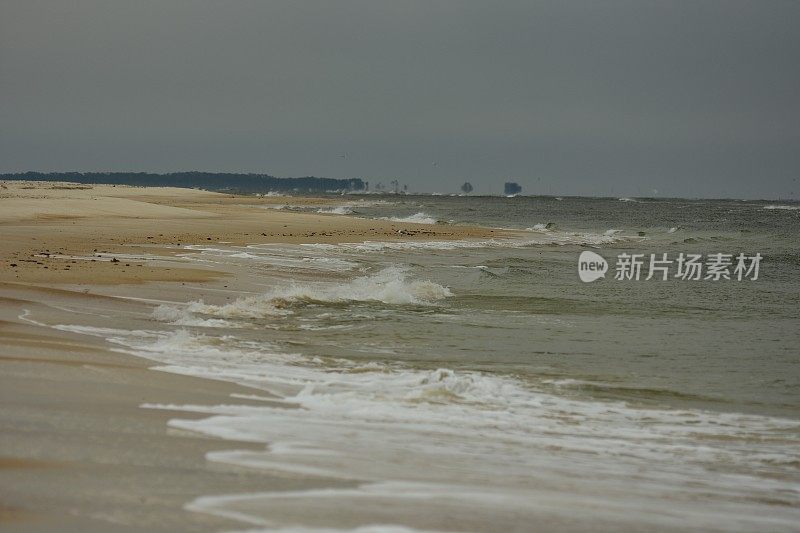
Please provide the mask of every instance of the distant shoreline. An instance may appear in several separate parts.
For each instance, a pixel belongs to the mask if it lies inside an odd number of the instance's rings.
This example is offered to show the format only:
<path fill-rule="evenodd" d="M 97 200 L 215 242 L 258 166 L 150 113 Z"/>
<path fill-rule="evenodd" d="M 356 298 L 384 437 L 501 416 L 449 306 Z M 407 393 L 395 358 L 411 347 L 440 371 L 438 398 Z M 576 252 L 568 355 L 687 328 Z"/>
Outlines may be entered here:
<path fill-rule="evenodd" d="M 294 193 L 298 195 L 355 194 L 365 194 L 385 196 L 488 197 L 526 198 L 531 197 L 555 199 L 575 198 L 618 199 L 622 201 L 668 201 L 672 200 L 689 201 L 783 202 L 800 204 L 800 199 L 779 197 L 750 198 L 732 197 L 697 197 L 620 195 L 614 194 L 586 195 L 526 192 L 509 195 L 497 193 L 423 192 L 396 192 L 389 190 L 370 190 L 369 181 L 359 178 L 331 178 L 310 176 L 302 177 L 277 177 L 264 173 L 245 173 L 192 171 L 165 173 L 141 172 L 47 172 L 27 171 L 12 173 L 0 173 L 0 181 L 61 182 L 88 185 L 122 185 L 138 187 L 171 187 L 240 194 Z"/>
<path fill-rule="evenodd" d="M 181 251 L 181 245 L 226 242 L 241 245 L 271 243 L 332 243 L 374 240 L 447 240 L 500 237 L 506 232 L 489 228 L 449 225 L 443 226 L 326 215 L 264 208 L 288 202 L 285 197 L 244 196 L 184 188 L 114 186 L 105 184 L 77 185 L 61 182 L 6 181 L 0 184 L 0 224 L 4 238 L 0 248 L 0 282 L 45 283 L 139 283 L 149 281 L 199 281 L 216 278 L 217 274 L 208 270 L 165 268 L 147 261 L 108 262 L 112 255 L 129 254 L 138 249 L 149 254 L 172 257 Z M 335 206 L 332 198 L 294 197 L 292 205 Z"/>
<path fill-rule="evenodd" d="M 366 188 L 364 181 L 359 178 L 343 179 L 308 176 L 300 177 L 280 178 L 266 174 L 195 172 L 154 173 L 138 172 L 57 172 L 47 173 L 30 171 L 22 173 L 10 173 L 0 174 L 0 180 L 25 181 L 66 182 L 84 184 L 95 184 L 162 187 L 197 188 L 220 192 L 259 193 L 274 191 L 287 192 L 292 191 L 309 193 L 361 191 Z"/>
<path fill-rule="evenodd" d="M 477 227 L 414 224 L 264 208 L 288 201 L 282 197 L 241 196 L 181 188 L 116 186 L 16 180 L 0 183 L 0 342 L 0 385 L 5 408 L 0 415 L 0 476 L 3 490 L 0 505 L 0 527 L 104 531 L 121 525 L 162 531 L 231 529 L 242 524 L 225 518 L 185 510 L 185 503 L 206 494 L 310 489 L 349 486 L 346 482 L 275 475 L 218 464 L 208 465 L 207 452 L 229 448 L 232 443 L 166 427 L 174 411 L 139 408 L 143 403 L 217 405 L 231 402 L 231 394 L 251 394 L 252 390 L 230 383 L 150 371 L 153 362 L 116 351 L 106 341 L 42 326 L 59 321 L 58 313 L 71 313 L 95 326 L 108 309 L 140 307 L 145 314 L 152 310 L 137 299 L 147 290 L 161 298 L 180 300 L 190 287 L 220 291 L 237 281 L 232 273 L 209 264 L 187 263 L 181 257 L 186 245 L 248 245 L 252 244 L 448 240 L 502 236 L 505 232 Z M 330 198 L 294 197 L 291 205 L 328 206 L 337 204 Z M 263 444 L 235 442 L 238 448 L 263 449 Z M 104 295 L 112 291 L 129 294 L 130 299 Z M 261 400 L 236 399 L 236 403 L 264 404 Z M 127 327 L 123 320 L 113 327 Z"/>

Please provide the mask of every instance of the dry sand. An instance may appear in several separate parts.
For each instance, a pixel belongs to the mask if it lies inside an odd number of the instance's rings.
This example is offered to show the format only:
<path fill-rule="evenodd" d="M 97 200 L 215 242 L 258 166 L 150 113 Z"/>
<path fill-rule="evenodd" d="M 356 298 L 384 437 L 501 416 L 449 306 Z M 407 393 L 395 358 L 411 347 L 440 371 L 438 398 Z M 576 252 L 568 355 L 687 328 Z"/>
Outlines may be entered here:
<path fill-rule="evenodd" d="M 167 245 L 225 242 L 234 244 L 315 242 L 319 243 L 358 242 L 369 240 L 421 240 L 500 236 L 500 231 L 471 227 L 402 223 L 334 215 L 302 213 L 267 208 L 276 205 L 317 205 L 336 204 L 336 199 L 237 196 L 189 189 L 165 188 L 146 188 L 100 185 L 89 186 L 48 183 L 16 182 L 0 182 L 0 281 L 14 281 L 28 283 L 125 283 L 149 281 L 200 281 L 217 276 L 214 272 L 192 269 L 174 269 L 135 262 L 81 261 L 71 256 L 86 257 L 95 254 L 141 254 L 174 255 L 178 250 Z"/>
<path fill-rule="evenodd" d="M 332 204 L 336 199 L 246 197 L 184 189 L 18 182 L 0 182 L 0 405 L 0 529 L 33 531 L 142 530 L 214 530 L 242 527 L 241 523 L 182 510 L 183 505 L 198 495 L 326 486 L 326 480 L 278 477 L 205 461 L 205 452 L 232 446 L 230 441 L 219 441 L 168 429 L 166 423 L 175 413 L 141 409 L 141 403 L 224 404 L 240 387 L 230 384 L 151 371 L 149 361 L 111 351 L 104 341 L 36 326 L 20 318 L 26 309 L 44 317 L 56 305 L 81 306 L 106 297 L 93 292 L 101 284 L 167 283 L 171 290 L 180 290 L 178 282 L 203 282 L 217 279 L 225 274 L 207 269 L 176 267 L 174 263 L 125 259 L 128 255 L 172 256 L 180 251 L 170 245 L 226 241 L 237 244 L 275 242 L 348 242 L 395 239 L 445 239 L 499 236 L 501 232 L 477 228 L 407 224 L 331 215 L 304 214 L 264 208 L 271 204 Z"/>

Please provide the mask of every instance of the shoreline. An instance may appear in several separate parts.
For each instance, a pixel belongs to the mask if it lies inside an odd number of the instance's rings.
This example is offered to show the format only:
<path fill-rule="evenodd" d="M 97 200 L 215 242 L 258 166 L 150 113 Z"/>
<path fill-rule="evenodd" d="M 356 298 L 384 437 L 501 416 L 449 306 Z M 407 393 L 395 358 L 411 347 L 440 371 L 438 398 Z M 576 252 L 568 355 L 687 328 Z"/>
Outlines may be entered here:
<path fill-rule="evenodd" d="M 0 415 L 3 438 L 0 444 L 0 526 L 13 529 L 105 530 L 109 527 L 171 531 L 178 529 L 200 531 L 241 526 L 240 522 L 184 510 L 187 503 L 211 490 L 243 491 L 317 488 L 331 485 L 317 479 L 293 479 L 206 461 L 207 452 L 231 449 L 262 449 L 263 445 L 240 441 L 216 439 L 167 427 L 172 418 L 202 418 L 206 415 L 140 407 L 145 403 L 213 405 L 231 403 L 231 393 L 250 394 L 254 390 L 231 383 L 152 370 L 157 364 L 145 358 L 111 350 L 104 339 L 37 326 L 16 318 L 27 310 L 47 315 L 41 289 L 0 284 L 0 341 L 4 349 L 0 359 L 0 388 L 3 408 Z M 82 304 L 107 297 L 62 291 L 53 297 L 59 305 Z M 263 405 L 237 397 L 236 403 Z"/>
<path fill-rule="evenodd" d="M 358 234 L 370 220 L 243 207 L 236 196 L 217 206 L 200 191 L 145 191 L 125 213 L 103 214 L 106 197 L 67 232 L 75 248 L 47 248 L 24 267 L 25 281 L 0 279 L 0 379 L 4 401 L 0 416 L 0 524 L 5 529 L 105 530 L 109 528 L 177 530 L 241 529 L 250 526 L 351 527 L 392 523 L 425 530 L 497 530 L 535 522 L 560 531 L 581 531 L 590 523 L 615 530 L 679 529 L 713 520 L 731 527 L 764 525 L 756 516 L 768 509 L 775 528 L 793 523 L 790 471 L 792 437 L 797 421 L 696 406 L 684 409 L 651 397 L 652 385 L 636 380 L 632 404 L 604 393 L 561 391 L 558 377 L 585 379 L 582 369 L 526 377 L 485 372 L 447 352 L 452 321 L 435 310 L 437 300 L 465 295 L 482 279 L 484 264 L 548 265 L 540 249 L 514 231 L 472 238 L 493 229 L 429 226 L 407 236 L 413 225 L 393 224 L 379 242 L 301 245 L 317 239 L 299 230 L 310 224 Z M 157 228 L 167 240 L 166 227 L 221 227 L 227 232 L 254 223 L 287 222 L 290 243 L 240 245 L 220 239 L 195 245 L 141 242 Z M 3 224 L 31 239 L 51 238 L 60 227 L 47 218 L 37 221 L 26 198 L 15 207 L 30 218 Z M 435 365 L 408 363 L 390 338 L 418 334 L 417 347 L 432 346 Z M 553 243 L 574 245 L 548 259 L 570 267 L 577 246 L 602 235 L 596 232 Z M 566 308 L 576 343 L 598 331 L 595 321 L 574 321 Z M 494 329 L 494 342 L 525 358 L 527 347 L 500 339 L 503 329 Z M 426 229 L 465 234 L 464 241 L 447 240 L 440 234 L 428 243 Z M 543 343 L 566 353 L 578 353 L 557 334 Z M 571 290 L 575 280 L 564 274 L 546 295 Z M 195 212 L 145 213 L 178 204 Z M 455 323 L 474 325 L 471 304 Z M 374 339 L 389 339 L 384 356 L 372 349 Z M 501 317 L 516 316 L 517 305 L 497 306 Z M 515 326 L 521 333 L 541 323 L 534 317 Z M 49 209 L 83 199 L 44 200 Z M 522 293 L 539 301 L 543 292 L 535 288 Z M 669 475 L 666 501 L 657 489 Z M 120 234 L 115 228 L 134 226 L 139 233 Z M 78 245 L 99 247 L 82 257 Z M 86 268 L 55 269 L 59 261 Z M 692 394 L 691 385 L 667 390 Z M 595 512 L 580 506 L 581 501 L 595 502 Z M 459 310 L 463 299 L 440 309 Z M 478 245 L 487 250 L 449 252 Z M 108 197 L 111 205 L 131 190 Z M 506 352 L 490 350 L 501 364 Z M 648 465 L 639 477 L 625 474 Z M 731 514 L 732 497 L 742 506 Z M 587 384 L 606 385 L 589 375 Z"/>
<path fill-rule="evenodd" d="M 315 477 L 279 475 L 206 460 L 206 453 L 217 450 L 264 448 L 262 444 L 210 438 L 201 434 L 168 428 L 170 418 L 203 418 L 207 415 L 140 407 L 144 404 L 222 404 L 231 402 L 231 394 L 252 394 L 254 390 L 231 382 L 153 371 L 154 361 L 113 350 L 104 339 L 37 326 L 23 320 L 26 310 L 46 315 L 51 306 L 85 307 L 114 298 L 102 295 L 104 285 L 136 290 L 145 282 L 151 290 L 180 291 L 182 283 L 224 282 L 229 274 L 206 268 L 175 266 L 178 244 L 243 244 L 453 239 L 498 237 L 505 232 L 490 229 L 415 224 L 332 215 L 299 213 L 251 207 L 275 202 L 286 203 L 287 197 L 243 197 L 185 189 L 153 189 L 112 186 L 77 187 L 17 182 L 0 189 L 0 225 L 6 238 L 0 246 L 0 385 L 3 408 L 0 414 L 0 525 L 5 529 L 105 530 L 110 527 L 134 530 L 204 530 L 244 527 L 240 521 L 184 509 L 195 498 L 212 494 L 341 487 L 347 483 Z M 290 198 L 295 203 L 329 202 L 324 199 Z M 118 298 L 114 305 L 135 305 Z M 248 400 L 236 397 L 236 402 L 247 406 Z"/>
<path fill-rule="evenodd" d="M 238 196 L 190 189 L 133 187 L 98 185 L 92 187 L 50 183 L 0 182 L 0 224 L 4 237 L 0 245 L 0 280 L 25 283 L 92 284 L 140 283 L 150 281 L 208 281 L 220 275 L 204 269 L 159 266 L 125 256 L 134 255 L 174 257 L 182 244 L 293 244 L 310 243 L 335 244 L 344 242 L 453 240 L 514 236 L 515 232 L 474 226 L 434 225 L 361 218 L 344 215 L 302 213 L 273 209 L 277 205 L 336 205 L 335 200 L 318 198 Z M 119 262 L 108 262 L 115 255 L 120 257 Z"/>

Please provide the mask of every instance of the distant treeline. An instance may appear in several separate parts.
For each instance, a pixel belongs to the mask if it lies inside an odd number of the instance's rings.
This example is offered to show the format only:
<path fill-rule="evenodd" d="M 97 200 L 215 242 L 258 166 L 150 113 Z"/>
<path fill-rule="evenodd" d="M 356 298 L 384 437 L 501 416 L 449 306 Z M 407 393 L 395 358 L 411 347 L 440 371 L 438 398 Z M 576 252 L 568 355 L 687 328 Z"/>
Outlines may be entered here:
<path fill-rule="evenodd" d="M 219 173 L 201 172 L 180 172 L 163 174 L 118 172 L 92 172 L 88 173 L 72 172 L 45 173 L 37 172 L 24 172 L 26 173 L 0 174 L 0 180 L 60 181 L 87 184 L 104 184 L 142 186 L 164 186 L 188 188 L 198 188 L 216 191 L 230 191 L 248 193 L 265 193 L 271 191 L 323 192 L 332 191 L 357 191 L 366 188 L 361 178 L 341 179 L 314 177 L 279 178 L 264 174 Z"/>

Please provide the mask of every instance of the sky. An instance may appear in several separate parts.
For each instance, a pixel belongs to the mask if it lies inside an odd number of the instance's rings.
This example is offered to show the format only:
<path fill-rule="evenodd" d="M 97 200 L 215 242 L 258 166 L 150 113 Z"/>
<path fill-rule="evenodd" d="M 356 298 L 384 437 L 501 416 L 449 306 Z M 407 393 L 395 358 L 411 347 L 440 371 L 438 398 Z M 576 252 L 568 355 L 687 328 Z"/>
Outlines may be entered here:
<path fill-rule="evenodd" d="M 800 0 L 575 1 L 369 0 L 204 1 L 162 0 L 0 0 L 0 171 L 181 171 L 257 172 L 280 176 L 360 177 L 374 182 L 396 179 L 418 192 L 452 192 L 469 180 L 477 193 L 501 193 L 503 181 L 518 181 L 526 194 L 772 198 L 800 198 Z"/>

